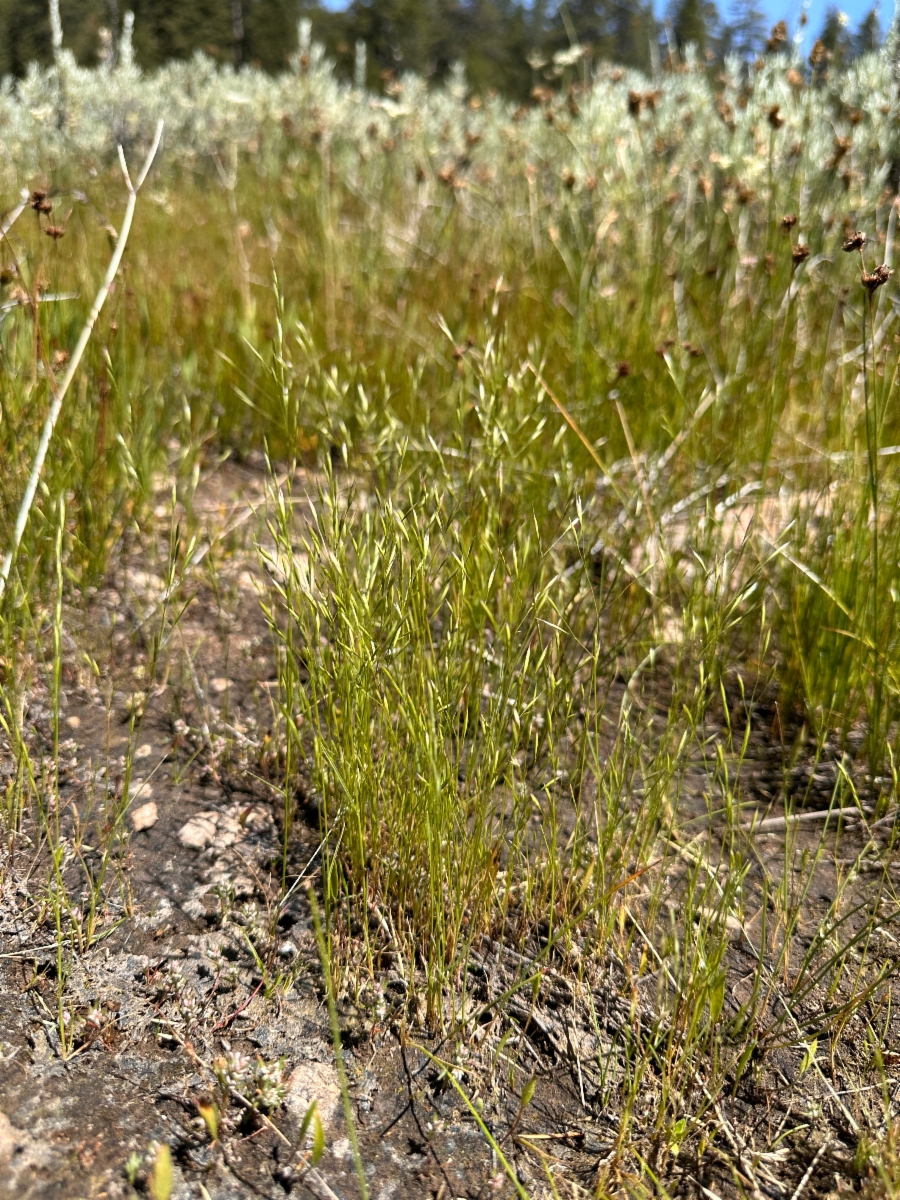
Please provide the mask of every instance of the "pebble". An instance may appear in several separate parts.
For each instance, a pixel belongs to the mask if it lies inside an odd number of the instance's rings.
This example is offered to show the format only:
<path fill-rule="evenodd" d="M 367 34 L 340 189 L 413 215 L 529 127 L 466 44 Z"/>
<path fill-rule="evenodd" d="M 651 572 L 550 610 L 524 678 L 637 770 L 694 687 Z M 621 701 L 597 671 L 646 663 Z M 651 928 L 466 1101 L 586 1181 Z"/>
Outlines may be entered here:
<path fill-rule="evenodd" d="M 131 820 L 132 826 L 135 832 L 139 832 L 150 828 L 155 825 L 158 819 L 158 810 L 155 802 L 151 801 L 140 806 L 131 812 Z"/>
<path fill-rule="evenodd" d="M 214 841 L 216 835 L 218 814 L 214 812 L 201 812 L 187 822 L 180 830 L 178 836 L 179 840 L 183 846 L 196 849 L 204 849 Z"/>

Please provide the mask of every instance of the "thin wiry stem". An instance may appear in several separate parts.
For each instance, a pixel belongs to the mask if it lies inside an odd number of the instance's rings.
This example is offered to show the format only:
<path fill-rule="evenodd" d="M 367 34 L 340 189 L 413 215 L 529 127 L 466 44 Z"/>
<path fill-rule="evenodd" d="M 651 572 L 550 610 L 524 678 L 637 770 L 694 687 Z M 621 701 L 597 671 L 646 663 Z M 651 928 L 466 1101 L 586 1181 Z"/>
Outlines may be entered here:
<path fill-rule="evenodd" d="M 869 395 L 866 308 L 869 312 L 869 328 L 873 329 L 872 297 L 869 293 L 863 307 L 863 385 L 869 483 L 873 524 L 872 541 L 872 583 L 873 593 L 872 616 L 873 678 L 873 707 L 870 734 L 870 742 L 874 766 L 874 756 L 881 715 L 882 687 L 879 654 L 879 492 L 877 443 L 878 433 L 876 396 Z"/>
<path fill-rule="evenodd" d="M 53 399 L 43 427 L 42 435 L 18 513 L 11 546 L 0 567 L 0 599 L 4 595 L 11 567 L 26 527 L 50 443 L 65 397 L 81 361 L 95 324 L 119 269 L 130 231 L 138 193 L 145 180 L 159 147 L 164 123 L 160 120 L 157 125 L 154 139 L 136 184 L 132 183 L 120 145 L 119 155 L 129 195 L 124 218 L 106 274 L 70 359 L 66 372 L 58 389 L 50 379 Z"/>

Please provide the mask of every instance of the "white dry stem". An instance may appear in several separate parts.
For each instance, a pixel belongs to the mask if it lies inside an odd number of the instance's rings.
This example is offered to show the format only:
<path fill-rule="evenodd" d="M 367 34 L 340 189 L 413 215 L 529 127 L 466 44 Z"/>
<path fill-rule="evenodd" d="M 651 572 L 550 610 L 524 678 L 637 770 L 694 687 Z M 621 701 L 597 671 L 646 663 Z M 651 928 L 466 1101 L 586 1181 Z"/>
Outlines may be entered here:
<path fill-rule="evenodd" d="M 51 31 L 51 37 L 54 60 L 58 60 L 59 54 L 62 47 L 63 33 L 60 15 L 59 4 L 59 0 L 49 0 L 49 16 Z"/>
<path fill-rule="evenodd" d="M 791 814 L 786 816 L 769 818 L 760 821 L 747 823 L 741 826 L 741 831 L 749 833 L 761 833 L 787 829 L 802 823 L 826 822 L 831 818 L 859 816 L 861 812 L 859 805 Z"/>
<path fill-rule="evenodd" d="M 23 189 L 20 194 L 20 202 L 8 215 L 0 228 L 0 240 L 4 240 L 10 231 L 12 227 L 27 205 L 29 200 L 29 195 L 28 191 Z"/>
<path fill-rule="evenodd" d="M 95 324 L 119 269 L 131 228 L 137 197 L 158 151 L 164 123 L 160 120 L 157 125 L 154 139 L 136 183 L 132 182 L 121 145 L 119 147 L 119 157 L 129 194 L 124 218 L 106 274 L 70 359 L 63 380 L 57 389 L 51 376 L 50 382 L 53 398 L 43 429 L 41 438 L 17 517 L 11 546 L 0 567 L 0 599 L 4 595 L 11 567 L 26 527 L 52 436 L 66 395 L 85 351 Z M 15 215 L 24 207 L 24 201 Z"/>
<path fill-rule="evenodd" d="M 790 1200 L 799 1200 L 801 1194 L 812 1176 L 816 1166 L 819 1160 L 829 1147 L 830 1143 L 827 1138 L 819 1148 L 800 1181 Z"/>

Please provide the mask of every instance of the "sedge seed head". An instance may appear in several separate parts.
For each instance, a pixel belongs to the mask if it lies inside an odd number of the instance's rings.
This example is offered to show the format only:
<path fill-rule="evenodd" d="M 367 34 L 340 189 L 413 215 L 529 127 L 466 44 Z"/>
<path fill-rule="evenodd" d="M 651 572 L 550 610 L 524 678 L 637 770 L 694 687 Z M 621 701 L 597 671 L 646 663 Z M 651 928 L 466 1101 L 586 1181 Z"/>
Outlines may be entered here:
<path fill-rule="evenodd" d="M 893 273 L 892 269 L 885 264 L 881 264 L 872 272 L 863 272 L 861 276 L 861 282 L 871 296 L 878 288 L 888 281 Z"/>
<path fill-rule="evenodd" d="M 765 47 L 769 53 L 777 52 L 784 44 L 788 38 L 788 31 L 786 21 L 781 20 L 773 26 Z"/>

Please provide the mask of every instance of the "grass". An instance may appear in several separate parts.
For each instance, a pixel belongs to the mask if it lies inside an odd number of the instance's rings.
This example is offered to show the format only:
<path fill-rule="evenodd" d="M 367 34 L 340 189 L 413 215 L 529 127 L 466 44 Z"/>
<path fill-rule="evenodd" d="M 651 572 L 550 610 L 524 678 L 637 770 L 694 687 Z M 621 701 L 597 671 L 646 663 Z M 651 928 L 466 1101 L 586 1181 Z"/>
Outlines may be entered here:
<path fill-rule="evenodd" d="M 675 145 L 672 112 L 721 125 L 704 75 L 662 76 L 663 99 L 628 115 L 628 81 L 605 76 L 566 110 L 561 99 L 519 124 L 494 100 L 479 109 L 451 91 L 441 98 L 448 134 L 404 111 L 365 137 L 337 110 L 267 131 L 254 153 L 224 150 L 212 166 L 169 162 L 141 194 L 125 264 L 72 386 L 0 609 L 3 738 L 11 766 L 2 800 L 11 862 L 38 843 L 57 961 L 59 1040 L 74 1052 L 65 983 L 69 963 L 130 912 L 125 818 L 142 715 L 153 687 L 179 661 L 194 671 L 177 629 L 201 575 L 217 590 L 229 555 L 255 555 L 270 579 L 262 597 L 279 684 L 270 740 L 282 811 L 281 892 L 302 886 L 290 850 L 298 797 L 318 808 L 321 846 L 312 868 L 323 909 L 321 955 L 331 994 L 360 997 L 390 974 L 404 982 L 403 1036 L 446 1038 L 457 1054 L 429 1049 L 467 1099 L 485 1073 L 522 1098 L 533 1070 L 524 1051 L 529 1017 L 562 977 L 596 1042 L 575 1073 L 617 1125 L 591 1186 L 597 1194 L 663 1192 L 706 1159 L 727 1160 L 735 1188 L 765 1191 L 803 1130 L 855 1142 L 856 1166 L 879 1194 L 896 1195 L 896 1129 L 885 1056 L 892 1044 L 900 696 L 895 298 L 892 283 L 868 293 L 840 247 L 845 216 L 888 262 L 897 218 L 866 123 L 853 124 L 838 78 L 789 99 L 803 152 L 773 127 L 755 156 L 735 133 L 730 147 L 754 188 L 722 166 L 701 174 L 686 119 Z M 109 255 L 106 225 L 123 190 L 113 174 L 82 177 L 73 160 L 51 182 L 70 210 L 64 239 L 49 239 L 29 210 L 4 243 L 12 306 L 1 323 L 0 532 L 7 547 L 49 402 L 48 374 L 61 370 Z M 163 596 L 142 618 L 146 686 L 133 700 L 122 787 L 93 797 L 73 833 L 60 803 L 62 644 L 83 629 L 95 589 L 126 556 L 168 530 Z M 270 460 L 266 518 L 255 549 L 206 535 L 191 501 L 202 472 L 264 450 Z M 734 1103 L 774 1080 L 796 1099 L 798 1123 L 758 1137 L 743 1129 Z M 25 714 L 37 682 L 46 684 L 54 751 L 40 759 Z M 849 181 L 815 154 L 835 119 L 855 138 Z M 485 945 L 521 956 L 498 995 L 484 992 Z M 594 1006 L 604 971 L 628 1000 L 630 1019 L 601 1023 Z M 519 1195 L 527 1193 L 507 1161 L 498 1110 L 471 1109 Z M 241 750 L 229 733 L 205 727 L 202 756 L 223 763 Z M 759 118 L 790 64 L 769 63 L 750 103 Z M 461 149 L 445 182 L 436 138 Z M 604 121 L 619 132 L 618 152 L 590 138 Z M 83 670 L 104 685 L 85 641 Z"/>

